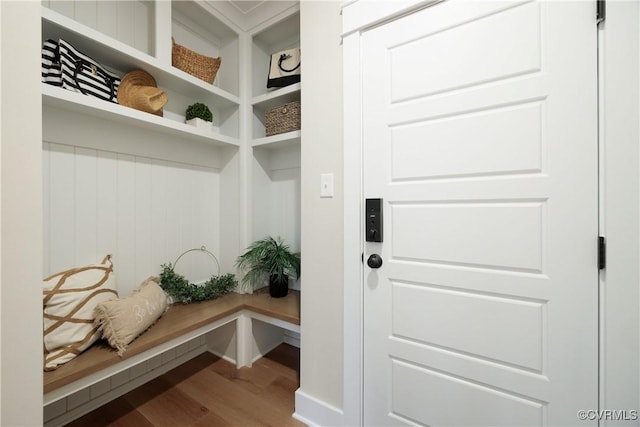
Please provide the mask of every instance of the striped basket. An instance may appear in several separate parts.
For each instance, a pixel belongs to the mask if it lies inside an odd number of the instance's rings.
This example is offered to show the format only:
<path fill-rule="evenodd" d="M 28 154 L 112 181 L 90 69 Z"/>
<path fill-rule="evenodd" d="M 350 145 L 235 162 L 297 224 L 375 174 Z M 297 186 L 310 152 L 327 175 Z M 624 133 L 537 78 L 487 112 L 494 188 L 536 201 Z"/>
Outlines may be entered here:
<path fill-rule="evenodd" d="M 301 129 L 301 108 L 300 101 L 294 101 L 268 110 L 265 115 L 266 136 L 270 136 Z"/>
<path fill-rule="evenodd" d="M 177 44 L 172 37 L 172 65 L 177 68 L 202 80 L 212 84 L 221 65 L 221 57 L 215 58 L 199 54 L 181 45 Z"/>

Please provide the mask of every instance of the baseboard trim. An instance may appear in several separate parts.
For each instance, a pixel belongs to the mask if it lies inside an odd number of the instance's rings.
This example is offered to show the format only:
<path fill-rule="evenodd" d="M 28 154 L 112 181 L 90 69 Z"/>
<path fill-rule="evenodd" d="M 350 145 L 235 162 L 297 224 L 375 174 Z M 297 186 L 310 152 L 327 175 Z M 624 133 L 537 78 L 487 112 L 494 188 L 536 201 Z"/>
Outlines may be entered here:
<path fill-rule="evenodd" d="M 309 395 L 298 389 L 295 394 L 295 411 L 292 417 L 308 426 L 317 426 L 330 427 L 343 425 L 343 411 Z"/>
<path fill-rule="evenodd" d="M 206 347 L 203 345 L 193 349 L 186 353 L 176 357 L 157 367 L 153 368 L 141 375 L 113 389 L 82 404 L 77 407 L 65 412 L 58 416 L 44 422 L 44 427 L 58 427 L 63 426 L 104 405 L 136 388 L 141 386 L 174 368 L 179 366 L 206 351 Z"/>
<path fill-rule="evenodd" d="M 293 332 L 285 330 L 284 333 L 284 342 L 295 347 L 300 348 L 301 344 L 300 343 L 300 334 L 298 333 Z"/>
<path fill-rule="evenodd" d="M 236 359 L 233 358 L 227 355 L 220 352 L 218 352 L 208 347 L 207 351 L 215 356 L 220 358 L 234 365 L 235 366 L 237 362 Z"/>
<path fill-rule="evenodd" d="M 272 343 L 269 347 L 268 346 L 264 352 L 257 351 L 257 353 L 252 359 L 252 363 L 254 363 L 258 360 L 260 359 L 283 343 L 281 340 L 280 342 L 276 342 Z"/>

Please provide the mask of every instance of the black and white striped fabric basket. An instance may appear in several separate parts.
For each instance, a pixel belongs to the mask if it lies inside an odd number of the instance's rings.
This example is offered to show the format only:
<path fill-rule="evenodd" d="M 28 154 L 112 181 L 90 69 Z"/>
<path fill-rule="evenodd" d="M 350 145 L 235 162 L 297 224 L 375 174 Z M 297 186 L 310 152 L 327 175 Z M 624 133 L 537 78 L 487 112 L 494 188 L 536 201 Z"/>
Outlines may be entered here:
<path fill-rule="evenodd" d="M 42 82 L 56 86 L 62 86 L 62 75 L 58 45 L 57 41 L 49 39 L 43 43 L 41 60 L 42 66 L 41 72 L 42 78 Z"/>
<path fill-rule="evenodd" d="M 93 59 L 80 52 L 67 42 L 61 39 L 58 41 L 58 48 L 61 66 L 62 86 L 66 89 L 92 96 L 111 102 L 117 103 L 117 92 L 121 79 L 117 74 L 109 70 Z"/>

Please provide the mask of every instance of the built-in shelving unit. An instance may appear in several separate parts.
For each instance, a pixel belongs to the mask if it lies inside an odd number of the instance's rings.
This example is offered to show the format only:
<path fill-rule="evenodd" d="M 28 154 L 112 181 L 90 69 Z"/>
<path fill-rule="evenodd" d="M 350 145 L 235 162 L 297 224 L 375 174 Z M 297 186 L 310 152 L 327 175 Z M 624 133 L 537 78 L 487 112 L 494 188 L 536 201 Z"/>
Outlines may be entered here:
<path fill-rule="evenodd" d="M 299 83 L 280 88 L 267 88 L 267 78 L 271 55 L 282 50 L 300 47 L 300 18 L 298 10 L 291 10 L 274 21 L 257 28 L 252 34 L 252 76 L 251 99 L 252 121 L 251 125 L 252 183 L 252 233 L 254 240 L 268 235 L 281 237 L 296 251 L 300 251 L 300 207 L 301 201 L 300 186 L 301 174 L 300 163 L 301 141 L 301 130 L 266 136 L 265 127 L 265 113 L 275 107 L 292 102 L 301 100 L 301 84 Z M 293 288 L 300 288 L 300 282 L 290 283 Z"/>
<path fill-rule="evenodd" d="M 269 136 L 265 132 L 265 113 L 275 107 L 301 99 L 301 83 L 281 88 L 266 88 L 270 56 L 281 50 L 300 46 L 299 8 L 293 3 L 280 9 L 244 34 L 252 40 L 249 52 L 241 48 L 242 30 L 216 9 L 215 2 L 175 1 L 87 2 L 59 2 L 44 0 L 42 10 L 42 39 L 64 39 L 76 48 L 122 76 L 135 69 L 142 69 L 151 74 L 169 97 L 161 117 L 45 84 L 42 85 L 45 140 L 58 150 L 57 145 L 78 147 L 70 151 L 78 154 L 83 146 L 99 158 L 109 152 L 138 156 L 181 162 L 187 157 L 175 154 L 208 145 L 225 151 L 204 153 L 202 159 L 217 158 L 211 165 L 218 186 L 211 194 L 217 206 L 209 212 L 218 215 L 213 246 L 231 248 L 222 264 L 230 269 L 238 252 L 251 241 L 241 241 L 239 228 L 250 226 L 249 240 L 280 234 L 297 251 L 300 246 L 300 130 Z M 171 66 L 171 46 L 174 41 L 201 54 L 222 57 L 222 65 L 212 85 Z M 212 109 L 216 131 L 207 131 L 184 124 L 184 111 L 193 102 L 203 102 Z M 248 221 L 243 224 L 238 220 L 241 188 L 245 188 L 250 198 Z M 128 144 L 146 145 L 145 150 L 117 151 Z M 249 122 L 241 118 L 242 105 L 246 102 L 251 113 Z M 73 138 L 64 141 L 64 127 L 74 130 Z M 160 140 L 159 152 L 153 153 L 153 140 Z M 251 169 L 247 175 L 241 170 L 243 163 Z M 241 72 L 240 65 L 250 67 L 250 73 Z M 54 149 L 51 159 L 57 162 L 59 156 Z M 202 160 L 195 163 L 199 167 L 208 161 Z M 135 157 L 132 161 L 140 163 L 142 158 Z M 117 147 L 110 142 L 119 138 Z M 75 259 L 80 249 L 74 247 L 75 255 Z M 249 182 L 243 182 L 242 176 L 249 178 Z M 239 150 L 245 144 L 249 150 Z M 248 155 L 248 161 L 239 158 Z"/>
<path fill-rule="evenodd" d="M 151 74 L 169 98 L 161 117 L 47 84 L 42 83 L 45 186 L 45 274 L 101 259 L 107 253 L 113 253 L 118 267 L 122 295 L 127 296 L 145 276 L 157 273 L 161 264 L 173 261 L 178 254 L 192 247 L 205 246 L 217 254 L 224 272 L 233 272 L 234 260 L 241 248 L 238 195 L 240 191 L 240 131 L 239 32 L 200 1 L 141 1 L 118 2 L 96 1 L 57 2 L 44 0 L 42 9 L 42 39 L 62 39 L 122 77 L 129 71 L 141 69 Z M 172 40 L 199 53 L 223 58 L 223 63 L 213 84 L 203 81 L 172 66 L 171 54 Z M 184 123 L 186 107 L 195 102 L 203 102 L 212 110 L 214 129 L 205 130 Z M 209 266 L 187 261 L 183 272 L 193 281 L 206 280 L 211 274 Z"/>
<path fill-rule="evenodd" d="M 300 83 L 277 89 L 266 89 L 270 54 L 300 45 L 299 6 L 294 2 L 265 2 L 251 24 L 235 24 L 224 12 L 223 1 L 141 0 L 118 2 L 103 0 L 42 1 L 42 39 L 64 40 L 122 77 L 129 71 L 141 69 L 151 74 L 168 97 L 162 117 L 42 83 L 44 230 L 44 276 L 66 269 L 95 262 L 112 253 L 121 297 L 129 295 L 145 277 L 159 274 L 161 264 L 173 262 L 184 250 L 205 246 L 219 259 L 220 273 L 236 272 L 234 259 L 254 240 L 270 235 L 283 237 L 295 251 L 300 251 L 300 170 L 301 130 L 266 137 L 264 115 L 270 109 L 302 98 Z M 172 40 L 200 54 L 222 58 L 222 64 L 212 85 L 171 66 Z M 184 124 L 186 107 L 195 102 L 203 102 L 212 110 L 214 130 L 204 130 Z M 211 264 L 196 257 L 182 261 L 178 272 L 193 282 L 205 281 L 212 275 Z M 281 339 L 283 330 L 257 321 L 253 328 L 260 341 Z M 234 334 L 233 327 L 220 333 Z M 299 336 L 287 338 L 299 343 Z"/>
<path fill-rule="evenodd" d="M 207 83 L 170 65 L 170 55 L 165 55 L 165 60 L 150 55 L 46 7 L 42 7 L 42 27 L 43 39 L 50 38 L 56 40 L 62 38 L 82 52 L 123 76 L 129 71 L 142 68 L 154 77 L 159 87 L 166 90 L 169 100 L 164 109 L 164 119 L 168 121 L 184 122 L 184 112 L 189 104 L 197 101 L 207 104 L 214 114 L 214 124 L 219 127 L 222 134 L 217 140 L 222 143 L 233 140 L 239 136 L 239 126 L 238 111 L 241 99 L 231 91 L 237 92 L 237 78 L 229 83 L 230 91 L 225 90 L 226 86 L 221 87 Z M 227 55 L 226 68 L 237 68 L 237 35 L 228 29 L 224 33 L 224 46 L 236 44 L 235 55 Z M 60 103 L 76 101 L 80 98 L 66 96 L 60 92 L 42 89 L 48 98 L 57 97 Z M 182 6 L 175 8 L 183 12 L 190 10 L 184 3 L 191 5 L 191 9 L 199 6 L 190 2 L 176 2 Z M 193 37 L 199 47 L 203 44 L 202 37 Z M 181 17 L 180 22 L 185 26 L 188 18 Z M 235 34 L 235 42 L 229 40 L 231 34 Z M 95 105 L 91 100 L 81 104 Z M 201 12 L 190 15 L 203 16 Z M 221 67 L 220 75 L 226 71 Z M 181 28 L 176 24 L 170 27 Z M 187 135 L 193 133 L 186 130 Z M 237 74 L 232 71 L 227 74 Z"/>
<path fill-rule="evenodd" d="M 265 138 L 265 127 L 264 118 L 265 112 L 274 107 L 293 101 L 300 101 L 301 83 L 279 88 L 267 89 L 267 80 L 271 55 L 280 51 L 300 46 L 300 36 L 299 13 L 294 12 L 277 22 L 259 29 L 252 35 L 252 80 L 253 138 Z"/>

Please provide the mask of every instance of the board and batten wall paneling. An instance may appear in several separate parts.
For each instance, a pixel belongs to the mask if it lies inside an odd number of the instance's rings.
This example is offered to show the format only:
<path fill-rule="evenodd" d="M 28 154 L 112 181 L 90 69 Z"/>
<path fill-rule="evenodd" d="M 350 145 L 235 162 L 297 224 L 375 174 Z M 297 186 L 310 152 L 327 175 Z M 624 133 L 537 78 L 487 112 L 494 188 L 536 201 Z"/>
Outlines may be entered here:
<path fill-rule="evenodd" d="M 300 252 L 301 200 L 301 182 L 300 149 L 299 145 L 277 148 L 266 148 L 260 147 L 254 148 L 253 157 L 252 182 L 252 204 L 253 208 L 252 221 L 253 241 L 269 236 L 282 238 L 294 252 Z M 301 290 L 301 279 L 290 282 L 291 289 Z"/>
<path fill-rule="evenodd" d="M 107 254 L 112 254 L 120 296 L 128 296 L 147 276 L 160 274 L 162 264 L 171 263 L 185 250 L 204 246 L 219 257 L 220 243 L 220 172 L 216 169 L 163 160 L 48 142 L 44 142 L 44 209 L 45 215 L 44 276 L 74 267 L 98 262 Z M 195 282 L 205 280 L 215 273 L 215 267 L 211 259 L 201 257 L 199 252 L 181 259 L 176 270 Z"/>
<path fill-rule="evenodd" d="M 300 252 L 300 224 L 301 220 L 300 209 L 301 200 L 300 177 L 301 172 L 300 161 L 300 145 L 266 149 L 258 148 L 254 149 L 253 188 L 253 204 L 254 208 L 253 219 L 253 232 L 255 240 L 270 236 L 279 236 L 290 245 L 291 249 L 296 252 Z"/>
<path fill-rule="evenodd" d="M 153 1 L 106 1 L 84 0 L 73 1 L 43 0 L 42 5 L 87 26 L 114 38 L 147 54 L 152 54 L 154 46 L 154 33 L 153 35 L 155 9 Z"/>

